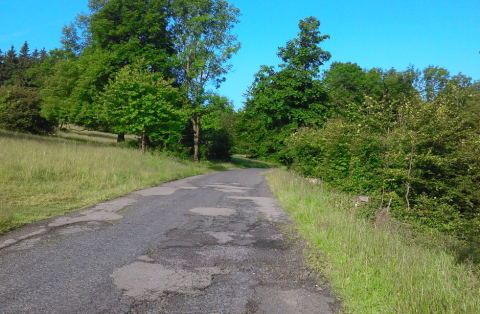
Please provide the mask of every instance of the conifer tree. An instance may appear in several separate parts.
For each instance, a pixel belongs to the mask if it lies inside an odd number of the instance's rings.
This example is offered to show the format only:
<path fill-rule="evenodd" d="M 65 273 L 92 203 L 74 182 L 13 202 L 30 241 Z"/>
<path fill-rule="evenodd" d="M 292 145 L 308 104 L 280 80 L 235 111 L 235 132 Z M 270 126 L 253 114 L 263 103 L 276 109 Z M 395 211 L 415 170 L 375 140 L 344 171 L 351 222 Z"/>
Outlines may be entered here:
<path fill-rule="evenodd" d="M 18 66 L 15 72 L 15 84 L 17 85 L 26 87 L 28 84 L 27 71 L 30 67 L 30 59 L 29 46 L 27 42 L 25 41 L 20 50 L 20 52 L 18 56 Z"/>
<path fill-rule="evenodd" d="M 0 48 L 0 85 L 1 87 L 6 79 L 6 69 L 5 60 L 5 56 Z"/>
<path fill-rule="evenodd" d="M 4 82 L 4 85 L 13 85 L 14 83 L 13 78 L 14 80 L 14 75 L 18 67 L 18 60 L 16 52 L 14 46 L 12 45 L 10 49 L 6 54 L 5 59 L 6 74 L 6 78 Z"/>

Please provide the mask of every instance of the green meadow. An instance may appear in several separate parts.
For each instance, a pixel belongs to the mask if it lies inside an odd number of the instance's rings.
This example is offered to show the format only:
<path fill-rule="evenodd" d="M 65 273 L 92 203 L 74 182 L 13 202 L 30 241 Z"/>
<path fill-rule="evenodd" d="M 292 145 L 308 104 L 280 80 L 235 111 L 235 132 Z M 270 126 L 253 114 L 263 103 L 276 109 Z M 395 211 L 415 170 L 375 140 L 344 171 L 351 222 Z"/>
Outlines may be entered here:
<path fill-rule="evenodd" d="M 206 163 L 195 163 L 158 153 L 152 153 L 142 156 L 140 150 L 116 146 L 116 135 L 104 133 L 76 130 L 60 133 L 55 137 L 42 137 L 9 132 L 0 130 L 0 234 L 28 223 L 59 215 L 92 205 L 105 200 L 121 196 L 133 191 L 158 185 L 162 183 L 186 177 L 212 172 L 214 167 Z"/>

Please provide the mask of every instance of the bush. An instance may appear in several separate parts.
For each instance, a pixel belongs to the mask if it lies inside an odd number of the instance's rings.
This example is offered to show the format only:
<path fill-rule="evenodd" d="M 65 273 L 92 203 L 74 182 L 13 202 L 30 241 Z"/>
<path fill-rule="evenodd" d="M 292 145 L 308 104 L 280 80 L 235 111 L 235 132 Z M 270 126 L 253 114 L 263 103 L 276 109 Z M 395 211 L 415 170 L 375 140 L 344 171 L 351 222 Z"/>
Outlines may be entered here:
<path fill-rule="evenodd" d="M 0 128 L 7 130 L 35 134 L 49 134 L 54 132 L 55 123 L 47 120 L 41 114 L 41 109 L 40 107 L 42 99 L 40 94 L 41 93 L 17 86 L 2 86 L 0 89 Z"/>
<path fill-rule="evenodd" d="M 228 133 L 226 129 L 222 128 L 217 129 L 210 129 L 204 132 L 203 136 L 201 139 L 202 144 L 200 145 L 201 156 L 209 160 L 230 160 L 231 156 L 232 146 L 232 140 Z"/>

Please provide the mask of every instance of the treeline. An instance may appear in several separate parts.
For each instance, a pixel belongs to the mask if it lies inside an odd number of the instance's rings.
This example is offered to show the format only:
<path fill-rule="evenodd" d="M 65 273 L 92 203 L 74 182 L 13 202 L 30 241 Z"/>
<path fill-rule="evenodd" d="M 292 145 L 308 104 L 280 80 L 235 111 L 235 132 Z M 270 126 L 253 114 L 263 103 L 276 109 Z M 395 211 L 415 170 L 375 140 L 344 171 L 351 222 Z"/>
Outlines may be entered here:
<path fill-rule="evenodd" d="M 18 55 L 13 44 L 8 51 L 4 53 L 0 48 L 0 86 L 5 85 L 14 85 L 26 87 L 37 87 L 34 69 L 39 65 L 45 61 L 48 56 L 48 54 L 44 48 L 40 52 L 36 47 L 32 53 L 27 42 L 25 42 L 20 49 Z"/>
<path fill-rule="evenodd" d="M 28 44 L 24 44 L 17 56 L 13 46 L 6 54 L 0 53 L 0 128 L 42 134 L 54 133 L 53 125 L 61 127 L 67 124 L 75 124 L 90 129 L 115 132 L 121 141 L 124 133 L 135 134 L 141 138 L 142 149 L 149 145 L 178 154 L 193 155 L 194 159 L 205 158 L 225 159 L 230 156 L 232 144 L 223 118 L 224 114 L 233 113 L 233 106 L 228 99 L 209 92 L 209 86 L 219 86 L 230 69 L 228 60 L 241 47 L 232 31 L 240 11 L 226 1 L 218 0 L 187 1 L 147 0 L 89 0 L 89 14 L 79 14 L 73 22 L 63 28 L 61 42 L 62 46 L 47 53 L 44 49 L 30 54 Z M 200 122 L 203 130 L 200 137 Z"/>
<path fill-rule="evenodd" d="M 480 232 L 480 84 L 461 74 L 452 76 L 445 68 L 430 66 L 421 71 L 410 68 L 404 71 L 375 69 L 364 69 L 353 63 L 335 63 L 320 76 L 319 67 L 331 56 L 318 45 L 329 36 L 320 36 L 319 23 L 316 19 L 310 18 L 300 22 L 299 37 L 290 41 L 277 54 L 284 62 L 277 67 L 262 66 L 248 92 L 245 108 L 239 112 L 235 126 L 237 151 L 253 157 L 272 159 L 308 177 L 319 178 L 332 186 L 356 195 L 369 195 L 371 199 L 369 216 L 375 211 L 388 208 L 390 214 L 421 226 L 433 227 L 447 233 L 470 239 L 478 239 Z"/>

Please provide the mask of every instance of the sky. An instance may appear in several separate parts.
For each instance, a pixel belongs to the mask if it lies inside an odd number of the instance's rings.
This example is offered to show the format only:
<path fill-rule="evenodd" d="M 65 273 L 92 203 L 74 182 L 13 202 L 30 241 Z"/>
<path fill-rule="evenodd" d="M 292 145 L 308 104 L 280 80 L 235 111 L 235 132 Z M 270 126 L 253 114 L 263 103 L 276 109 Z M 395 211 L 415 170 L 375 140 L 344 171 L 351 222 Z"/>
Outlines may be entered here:
<path fill-rule="evenodd" d="M 480 0 L 329 0 L 230 0 L 241 12 L 240 22 L 234 29 L 243 48 L 229 61 L 234 67 L 217 93 L 230 98 L 237 109 L 243 107 L 244 95 L 261 65 L 276 66 L 282 62 L 277 56 L 278 47 L 284 47 L 287 41 L 297 37 L 299 21 L 312 15 L 321 21 L 320 31 L 324 35 L 328 34 L 331 38 L 321 43 L 321 47 L 332 54 L 332 59 L 321 68 L 327 71 L 332 62 L 353 62 L 366 69 L 375 68 L 404 70 L 411 66 L 417 69 L 422 69 L 430 65 L 444 67 L 453 75 L 461 73 L 480 81 Z M 21 0 L 14 1 L 0 0 L 0 47 L 4 53 L 13 44 L 18 51 L 26 40 L 31 50 L 44 48 L 48 50 L 60 47 L 61 27 L 72 21 L 78 13 L 87 11 L 87 0 Z"/>

